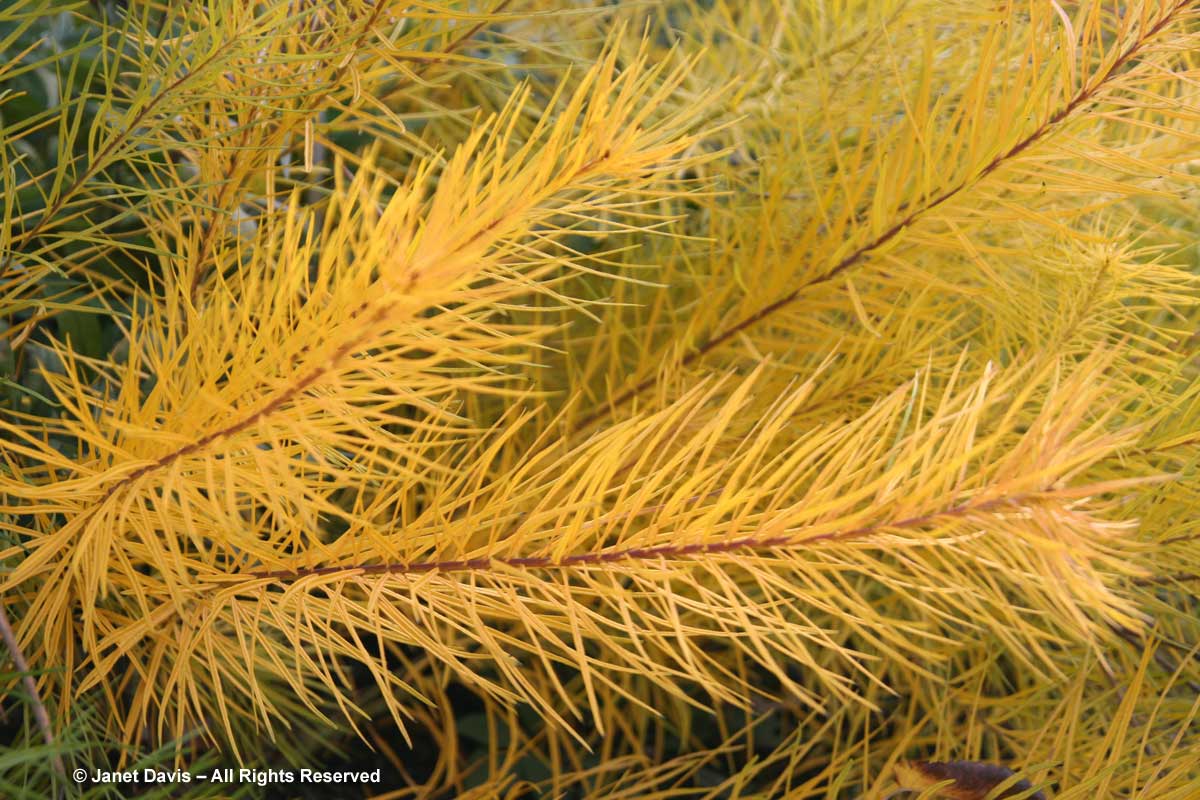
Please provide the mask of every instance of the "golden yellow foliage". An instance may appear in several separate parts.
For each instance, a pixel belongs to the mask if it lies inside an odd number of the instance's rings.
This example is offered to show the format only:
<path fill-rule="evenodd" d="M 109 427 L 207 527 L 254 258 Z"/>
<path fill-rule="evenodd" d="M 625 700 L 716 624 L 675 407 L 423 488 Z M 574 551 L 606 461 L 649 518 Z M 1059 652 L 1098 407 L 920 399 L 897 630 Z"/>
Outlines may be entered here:
<path fill-rule="evenodd" d="M 787 797 L 1192 797 L 1200 794 L 1195 599 L 1200 406 L 1195 221 L 1200 133 L 1200 1 L 672 1 L 656 4 L 286 2 L 76 4 L 63 13 L 91 32 L 54 54 L 22 43 L 49 6 L 23 0 L 0 12 L 1 82 L 55 66 L 62 103 L 0 126 L 5 189 L 0 243 L 2 343 L 13 377 L 0 410 L 0 604 L 54 714 L 46 729 L 71 725 L 73 698 L 99 698 L 106 734 L 137 749 L 200 738 L 239 762 L 318 751 L 286 741 L 303 726 L 354 730 L 409 782 L 386 796 Z M 462 696 L 470 696 L 483 754 L 463 755 Z M 439 754 L 414 777 L 404 751 L 433 741 Z M 38 157 L 37 142 L 54 130 L 54 159 Z"/>

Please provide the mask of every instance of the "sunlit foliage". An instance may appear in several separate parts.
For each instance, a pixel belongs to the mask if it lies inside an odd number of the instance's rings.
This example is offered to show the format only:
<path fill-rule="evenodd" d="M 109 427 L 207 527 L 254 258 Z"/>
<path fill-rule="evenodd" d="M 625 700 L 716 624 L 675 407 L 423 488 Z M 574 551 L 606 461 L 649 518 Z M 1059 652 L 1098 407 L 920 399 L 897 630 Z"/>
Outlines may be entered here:
<path fill-rule="evenodd" d="M 12 2 L 0 9 L 0 167 L 4 180 L 0 251 L 0 604 L 37 691 L 5 672 L 13 709 L 50 711 L 16 738 L 71 761 L 101 749 L 118 765 L 143 759 L 319 762 L 327 735 L 388 768 L 394 797 L 930 797 L 1200 797 L 1197 510 L 1200 449 L 1196 221 L 1200 164 L 1200 3 L 1195 0 L 972 2 L 921 0 L 672 0 L 660 3 L 438 2 Z M 44 762 L 20 790 L 61 781 Z"/>

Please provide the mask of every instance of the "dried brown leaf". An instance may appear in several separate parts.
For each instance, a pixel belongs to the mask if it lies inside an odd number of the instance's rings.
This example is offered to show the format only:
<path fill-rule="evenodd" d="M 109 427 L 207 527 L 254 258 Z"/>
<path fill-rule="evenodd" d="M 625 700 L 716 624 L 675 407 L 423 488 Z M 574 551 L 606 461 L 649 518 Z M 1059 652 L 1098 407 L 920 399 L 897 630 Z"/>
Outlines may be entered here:
<path fill-rule="evenodd" d="M 897 764 L 895 768 L 896 778 L 901 787 L 906 790 L 921 792 L 948 780 L 955 781 L 937 790 L 936 796 L 950 800 L 999 800 L 1021 796 L 1031 800 L 1046 800 L 1044 793 L 1039 790 L 1031 794 L 1025 794 L 1034 788 L 1027 780 L 1020 779 L 997 794 L 991 793 L 1016 773 L 1001 765 L 970 761 L 930 762 L 926 761 L 909 761 Z"/>

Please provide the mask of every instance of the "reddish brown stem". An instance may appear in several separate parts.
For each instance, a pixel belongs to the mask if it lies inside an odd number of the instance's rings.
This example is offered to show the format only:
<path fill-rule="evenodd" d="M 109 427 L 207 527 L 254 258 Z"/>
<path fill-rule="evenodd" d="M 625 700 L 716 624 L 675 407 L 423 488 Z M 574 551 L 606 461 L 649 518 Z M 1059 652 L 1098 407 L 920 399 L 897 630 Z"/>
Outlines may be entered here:
<path fill-rule="evenodd" d="M 46 745 L 53 747 L 55 739 L 47 710 L 41 699 L 27 661 L 20 647 L 3 603 L 0 603 L 0 635 L 11 655 L 17 671 L 21 676 L 34 716 L 35 722 Z M 59 775 L 65 777 L 65 769 L 60 755 L 56 754 L 52 757 L 52 764 Z"/>
<path fill-rule="evenodd" d="M 1049 117 L 1032 132 L 992 159 L 972 177 L 968 178 L 919 205 L 875 238 L 856 249 L 826 272 L 752 313 L 724 330 L 697 344 L 692 351 L 681 359 L 680 366 L 686 367 L 747 329 L 793 303 L 809 289 L 832 280 L 859 263 L 870 253 L 886 245 L 924 215 L 942 205 L 985 178 L 1047 136 L 1055 127 L 1093 99 L 1115 74 L 1137 56 L 1145 44 L 1173 22 L 1181 11 L 1197 3 L 1190 0 L 1176 6 L 1114 61 L 1104 73 L 1090 85 L 1080 90 L 1071 101 Z M 574 425 L 575 430 L 586 429 L 612 411 L 624 405 L 657 383 L 657 378 L 652 376 L 619 393 L 604 406 L 586 415 Z"/>
<path fill-rule="evenodd" d="M 962 517 L 970 513 L 985 513 L 1006 505 L 1018 505 L 1033 496 L 998 498 L 974 504 L 968 503 L 914 517 L 807 537 L 797 533 L 760 537 L 750 536 L 713 542 L 674 544 L 573 554 L 556 560 L 548 556 L 529 556 L 420 561 L 403 564 L 346 565 L 251 572 L 246 576 L 257 579 L 294 580 L 303 578 L 353 572 L 363 575 L 391 574 L 396 575 L 436 572 L 486 571 L 498 565 L 510 568 L 539 569 L 560 569 L 574 567 L 593 567 L 617 562 L 674 559 L 735 552 L 740 550 L 757 551 L 827 542 L 858 539 L 887 530 L 918 528 L 941 519 Z"/>

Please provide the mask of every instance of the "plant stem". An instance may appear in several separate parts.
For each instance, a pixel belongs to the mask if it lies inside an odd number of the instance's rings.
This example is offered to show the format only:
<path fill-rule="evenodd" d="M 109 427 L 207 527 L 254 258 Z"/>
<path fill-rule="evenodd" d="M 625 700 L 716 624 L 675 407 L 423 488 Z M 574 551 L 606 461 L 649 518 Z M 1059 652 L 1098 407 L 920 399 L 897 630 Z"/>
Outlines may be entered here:
<path fill-rule="evenodd" d="M 54 736 L 47 710 L 41 699 L 26 659 L 18 644 L 17 639 L 3 604 L 0 602 L 0 634 L 12 656 L 17 672 L 22 673 L 22 680 L 27 692 L 36 723 L 46 744 L 52 747 L 54 743 Z M 65 769 L 60 755 L 56 754 L 51 758 L 55 770 L 60 776 L 65 777 Z"/>

